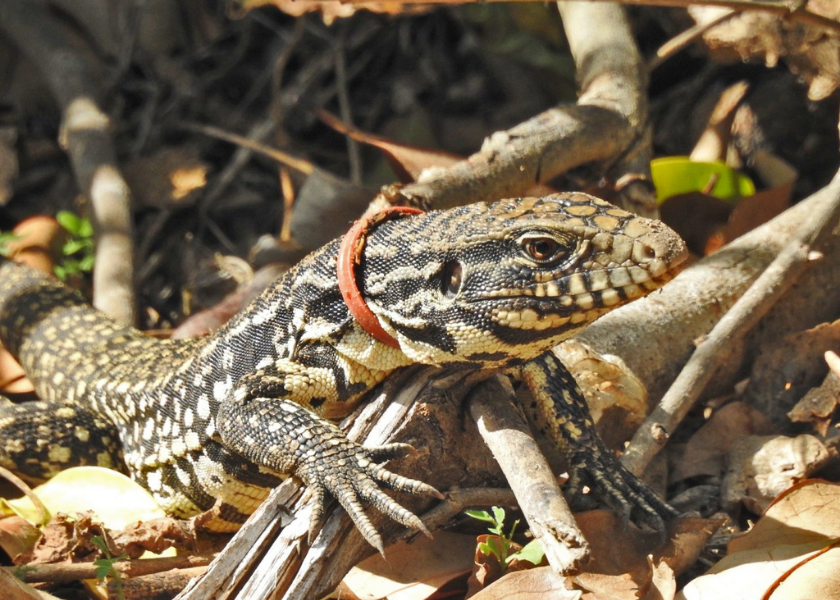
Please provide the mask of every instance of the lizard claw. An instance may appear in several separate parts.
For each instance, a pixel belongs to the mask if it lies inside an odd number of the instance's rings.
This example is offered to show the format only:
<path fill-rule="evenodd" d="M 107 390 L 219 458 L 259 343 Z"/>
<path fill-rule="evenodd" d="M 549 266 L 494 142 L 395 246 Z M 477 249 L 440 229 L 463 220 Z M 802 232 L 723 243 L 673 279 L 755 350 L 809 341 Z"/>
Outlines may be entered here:
<path fill-rule="evenodd" d="M 573 495 L 580 492 L 584 481 L 592 486 L 595 492 L 614 509 L 625 523 L 632 520 L 644 523 L 662 534 L 667 531 L 666 521 L 678 516 L 678 512 L 658 496 L 635 475 L 626 469 L 615 456 L 599 442 L 597 452 L 590 451 L 577 453 L 571 458 L 574 470 L 569 486 Z"/>
<path fill-rule="evenodd" d="M 327 492 L 335 497 L 346 511 L 366 540 L 383 555 L 384 549 L 381 537 L 365 512 L 362 502 L 368 503 L 393 520 L 409 528 L 417 530 L 430 537 L 430 533 L 419 518 L 383 492 L 380 486 L 399 491 L 443 498 L 442 494 L 428 484 L 398 475 L 375 463 L 383 460 L 403 455 L 412 447 L 405 444 L 391 444 L 368 448 L 342 437 L 332 439 L 330 443 L 331 449 L 314 460 L 302 460 L 295 472 L 314 493 L 315 506 L 310 521 L 309 537 L 313 538 L 323 519 L 325 499 Z"/>

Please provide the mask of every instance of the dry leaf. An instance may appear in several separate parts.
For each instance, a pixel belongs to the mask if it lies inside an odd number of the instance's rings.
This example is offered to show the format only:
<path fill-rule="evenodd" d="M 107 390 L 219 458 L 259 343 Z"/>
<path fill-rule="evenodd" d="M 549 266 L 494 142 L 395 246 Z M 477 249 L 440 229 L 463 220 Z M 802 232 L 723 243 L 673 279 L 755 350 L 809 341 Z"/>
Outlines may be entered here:
<path fill-rule="evenodd" d="M 593 417 L 598 426 L 602 437 L 609 447 L 618 448 L 630 437 L 644 420 L 649 410 L 647 392 L 643 384 L 629 370 L 621 359 L 616 356 L 596 354 L 589 347 L 574 339 L 563 342 L 555 351 L 583 389 Z"/>
<path fill-rule="evenodd" d="M 675 596 L 677 588 L 676 576 L 673 570 L 665 561 L 661 561 L 655 564 L 650 556 L 649 561 L 652 573 L 651 585 L 641 600 L 673 600 Z"/>
<path fill-rule="evenodd" d="M 405 183 L 416 181 L 425 169 L 436 167 L 448 167 L 462 160 L 462 157 L 450 153 L 423 148 L 398 142 L 385 137 L 365 132 L 341 120 L 325 111 L 321 110 L 317 112 L 322 121 L 335 130 L 355 140 L 375 147 L 384 152 L 399 179 Z"/>
<path fill-rule="evenodd" d="M 692 477 L 703 476 L 721 477 L 724 471 L 726 458 L 735 440 L 748 436 L 768 434 L 772 431 L 772 426 L 762 413 L 744 402 L 732 402 L 715 411 L 709 420 L 689 440 L 672 474 L 672 481 L 678 481 Z"/>
<path fill-rule="evenodd" d="M 471 597 L 472 600 L 544 600 L 549 598 L 553 600 L 577 600 L 582 598 L 582 592 L 568 590 L 564 584 L 564 580 L 552 571 L 551 567 L 539 567 L 539 568 L 511 573 L 500 579 L 493 584 Z"/>
<path fill-rule="evenodd" d="M 774 67 L 783 56 L 789 69 L 809 84 L 809 100 L 820 100 L 829 96 L 840 84 L 840 34 L 829 29 L 781 19 L 775 14 L 757 11 L 745 11 L 723 23 L 711 28 L 704 35 L 704 39 L 718 59 L 746 61 L 753 58 L 763 58 L 768 67 Z M 809 0 L 804 3 L 804 8 L 835 21 L 840 18 L 840 4 L 833 0 Z M 730 9 L 714 7 L 691 6 L 688 11 L 698 24 L 708 23 Z"/>
<path fill-rule="evenodd" d="M 752 436 L 736 441 L 730 454 L 728 468 L 722 484 L 721 500 L 724 507 L 733 507 L 742 502 L 753 513 L 761 514 L 776 497 L 823 466 L 831 457 L 831 453 L 819 439 L 810 435 L 801 435 L 794 438 L 783 436 Z"/>
<path fill-rule="evenodd" d="M 703 576 L 689 583 L 676 597 L 680 600 L 701 600 L 709 598 L 725 598 L 729 600 L 758 600 L 768 597 L 772 589 L 772 599 L 798 600 L 840 597 L 840 547 L 840 486 L 828 482 L 811 480 L 799 484 L 778 498 L 757 523 L 751 531 L 729 543 L 728 555 Z"/>
<path fill-rule="evenodd" d="M 828 368 L 824 360 L 824 352 L 840 346 L 840 320 L 830 324 L 825 323 L 809 329 L 788 334 L 771 347 L 763 349 L 753 365 L 749 384 L 745 392 L 745 399 L 767 416 L 777 427 L 784 427 L 788 425 L 787 413 L 811 388 L 820 385 L 828 372 Z"/>
<path fill-rule="evenodd" d="M 428 598 L 444 585 L 456 578 L 464 576 L 472 570 L 475 536 L 436 531 L 433 540 L 422 537 L 411 543 L 402 543 L 386 548 L 386 560 L 378 555 L 370 557 L 352 569 L 344 578 L 341 588 L 364 600 L 377 600 L 385 597 L 391 600 L 423 600 Z"/>
<path fill-rule="evenodd" d="M 0 519 L 0 548 L 14 561 L 19 555 L 31 552 L 41 535 L 40 530 L 25 519 L 15 515 Z"/>

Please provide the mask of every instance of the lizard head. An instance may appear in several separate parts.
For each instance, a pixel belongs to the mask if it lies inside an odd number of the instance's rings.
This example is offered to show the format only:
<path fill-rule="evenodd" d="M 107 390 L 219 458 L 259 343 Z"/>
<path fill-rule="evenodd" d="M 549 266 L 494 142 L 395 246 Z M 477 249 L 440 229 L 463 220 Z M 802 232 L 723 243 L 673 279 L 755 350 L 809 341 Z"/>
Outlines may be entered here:
<path fill-rule="evenodd" d="M 651 292 L 673 277 L 687 257 L 686 246 L 676 233 L 660 222 L 635 216 L 604 201 L 580 192 L 536 198 L 509 199 L 489 204 L 476 204 L 383 223 L 369 235 L 360 272 L 364 298 L 385 329 L 398 340 L 402 351 L 414 361 L 435 364 L 462 362 L 497 368 L 536 357 L 608 311 Z"/>

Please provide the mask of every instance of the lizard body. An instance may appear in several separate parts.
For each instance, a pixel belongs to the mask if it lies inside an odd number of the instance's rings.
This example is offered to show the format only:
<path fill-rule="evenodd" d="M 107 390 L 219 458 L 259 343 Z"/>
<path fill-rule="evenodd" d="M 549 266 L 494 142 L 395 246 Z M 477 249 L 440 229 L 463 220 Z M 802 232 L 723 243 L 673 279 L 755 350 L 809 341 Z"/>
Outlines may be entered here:
<path fill-rule="evenodd" d="M 579 388 L 550 349 L 605 312 L 656 289 L 675 274 L 687 254 L 682 240 L 662 223 L 637 217 L 591 196 L 575 193 L 471 205 L 381 223 L 366 235 L 355 273 L 364 301 L 397 347 L 376 340 L 351 314 L 336 280 L 337 240 L 303 260 L 212 337 L 195 341 L 155 340 L 96 311 L 63 286 L 14 263 L 0 263 L 0 340 L 21 362 L 44 402 L 0 409 L 0 462 L 36 479 L 72 463 L 113 463 L 113 440 L 118 437 L 128 471 L 170 514 L 185 517 L 216 507 L 215 529 L 235 530 L 286 474 L 298 475 L 319 499 L 334 494 L 371 544 L 381 549 L 381 540 L 362 509 L 364 501 L 405 525 L 422 529 L 422 522 L 382 492 L 380 486 L 417 493 L 438 494 L 431 486 L 389 472 L 377 463 L 402 453 L 402 444 L 367 449 L 348 440 L 332 422 L 352 412 L 367 392 L 396 369 L 415 363 L 464 368 L 489 374 L 504 370 L 525 382 L 534 397 L 528 417 L 566 449 L 572 465 L 626 515 L 632 511 L 654 526 L 674 512 L 620 465 L 598 438 Z M 87 458 L 76 448 L 88 445 Z M 77 444 L 94 436 L 96 444 Z"/>

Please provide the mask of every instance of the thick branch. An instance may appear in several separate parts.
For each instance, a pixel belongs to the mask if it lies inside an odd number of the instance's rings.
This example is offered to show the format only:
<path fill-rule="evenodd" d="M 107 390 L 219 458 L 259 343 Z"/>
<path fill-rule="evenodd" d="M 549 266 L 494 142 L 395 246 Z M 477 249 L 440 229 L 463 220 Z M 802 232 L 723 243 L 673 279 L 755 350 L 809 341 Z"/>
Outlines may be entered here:
<path fill-rule="evenodd" d="M 64 27 L 54 20 L 42 3 L 25 0 L 3 0 L 0 4 L 0 29 L 30 58 L 45 80 L 62 111 L 61 142 L 71 160 L 78 187 L 91 202 L 97 246 L 94 279 L 94 306 L 124 322 L 133 323 L 135 319 L 135 305 L 133 289 L 133 244 L 129 189 L 118 169 L 108 117 L 99 107 L 95 98 L 98 92 L 95 83 L 100 80 L 77 49 Z"/>
<path fill-rule="evenodd" d="M 623 458 L 624 465 L 636 474 L 641 473 L 663 444 L 663 437 L 655 433 L 663 428 L 666 432 L 673 431 L 682 420 L 720 367 L 730 357 L 728 350 L 746 335 L 793 284 L 817 257 L 813 255 L 828 239 L 840 218 L 840 172 L 822 193 L 829 198 L 829 203 L 807 217 L 784 248 L 761 275 L 715 326 L 706 338 L 702 340 L 682 372 L 643 426 L 638 430 Z"/>
<path fill-rule="evenodd" d="M 551 567 L 561 576 L 574 573 L 589 556 L 589 546 L 578 526 L 547 461 L 521 414 L 514 406 L 514 393 L 507 378 L 494 378 L 480 384 L 468 396 L 468 408 L 471 416 L 478 426 L 482 438 L 493 453 L 516 496 L 531 531 L 541 544 Z"/>
<path fill-rule="evenodd" d="M 572 168 L 590 162 L 601 161 L 608 166 L 624 161 L 617 176 L 627 173 L 631 166 L 643 165 L 639 180 L 647 180 L 648 148 L 639 154 L 632 151 L 639 141 L 642 148 L 647 145 L 647 117 L 644 68 L 621 7 L 574 2 L 562 2 L 563 24 L 575 58 L 581 88 L 581 98 L 577 105 L 552 108 L 509 130 L 495 133 L 486 140 L 481 150 L 467 159 L 447 168 L 429 169 L 414 183 L 401 188 L 384 190 L 371 205 L 370 211 L 378 210 L 390 203 L 403 203 L 442 208 L 521 195 L 537 184 L 543 183 Z"/>

